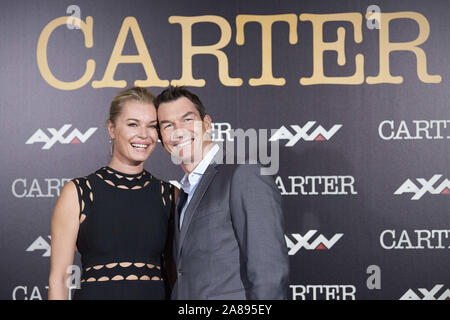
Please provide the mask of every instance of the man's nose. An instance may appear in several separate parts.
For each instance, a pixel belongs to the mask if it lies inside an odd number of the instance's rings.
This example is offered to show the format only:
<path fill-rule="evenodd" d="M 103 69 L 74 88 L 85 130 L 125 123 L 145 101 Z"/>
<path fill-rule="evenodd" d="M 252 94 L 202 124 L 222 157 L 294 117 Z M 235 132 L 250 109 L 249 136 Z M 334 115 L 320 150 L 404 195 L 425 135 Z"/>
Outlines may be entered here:
<path fill-rule="evenodd" d="M 188 130 L 182 128 L 178 128 L 172 132 L 171 140 L 176 141 L 183 140 L 185 137 L 190 135 Z"/>

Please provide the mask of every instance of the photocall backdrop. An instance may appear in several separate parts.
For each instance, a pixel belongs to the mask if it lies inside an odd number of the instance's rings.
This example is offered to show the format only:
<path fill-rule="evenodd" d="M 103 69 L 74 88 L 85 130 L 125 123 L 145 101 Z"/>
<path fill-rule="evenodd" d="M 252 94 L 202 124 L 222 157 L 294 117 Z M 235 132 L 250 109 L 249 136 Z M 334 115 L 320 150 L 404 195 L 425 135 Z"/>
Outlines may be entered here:
<path fill-rule="evenodd" d="M 326 0 L 304 1 L 208 0 L 172 1 L 84 1 L 17 0 L 2 2 L 0 6 L 0 91 L 1 144 L 0 171 L 1 230 L 0 299 L 46 299 L 50 259 L 50 222 L 53 209 L 62 186 L 71 178 L 84 176 L 108 164 L 110 148 L 105 124 L 110 102 L 116 93 L 126 87 L 145 86 L 156 95 L 169 85 L 185 85 L 201 98 L 214 122 L 216 142 L 229 138 L 230 129 L 274 129 L 266 139 L 279 142 L 279 170 L 274 176 L 285 203 L 286 237 L 291 267 L 289 299 L 450 299 L 450 173 L 449 160 L 450 118 L 449 97 L 450 8 L 448 0 L 374 1 L 338 1 Z M 179 181 L 183 174 L 159 145 L 144 167 L 162 180 Z"/>

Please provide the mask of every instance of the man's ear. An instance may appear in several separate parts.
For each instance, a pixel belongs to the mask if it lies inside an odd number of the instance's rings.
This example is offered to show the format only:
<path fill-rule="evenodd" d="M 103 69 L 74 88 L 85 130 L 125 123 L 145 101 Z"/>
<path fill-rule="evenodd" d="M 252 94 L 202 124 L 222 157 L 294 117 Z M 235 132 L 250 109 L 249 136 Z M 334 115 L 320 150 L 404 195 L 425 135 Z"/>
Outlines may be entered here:
<path fill-rule="evenodd" d="M 203 121 L 204 131 L 207 136 L 208 141 L 209 140 L 212 140 L 212 120 L 210 116 L 209 115 L 205 115 Z"/>
<path fill-rule="evenodd" d="M 210 116 L 209 115 L 205 115 L 203 121 L 203 123 L 205 131 L 211 131 L 212 129 L 212 120 Z"/>
<path fill-rule="evenodd" d="M 115 139 L 115 127 L 114 123 L 111 120 L 107 120 L 107 124 L 106 122 L 108 132 L 111 139 Z"/>

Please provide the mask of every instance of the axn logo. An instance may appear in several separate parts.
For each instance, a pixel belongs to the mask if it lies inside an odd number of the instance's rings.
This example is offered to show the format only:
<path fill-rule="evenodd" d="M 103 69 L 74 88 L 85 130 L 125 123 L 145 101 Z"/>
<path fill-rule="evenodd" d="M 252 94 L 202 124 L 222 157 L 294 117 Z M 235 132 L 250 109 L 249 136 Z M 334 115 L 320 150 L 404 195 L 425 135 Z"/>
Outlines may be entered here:
<path fill-rule="evenodd" d="M 327 130 L 320 125 L 315 128 L 312 132 L 308 134 L 308 133 L 315 125 L 317 121 L 308 121 L 303 127 L 296 125 L 290 125 L 293 131 L 291 131 L 284 126 L 283 126 L 274 133 L 268 141 L 289 140 L 285 145 L 287 147 L 293 147 L 296 143 L 302 139 L 309 142 L 312 141 L 325 141 L 330 140 L 343 125 L 339 124 L 334 125 L 331 129 Z"/>
<path fill-rule="evenodd" d="M 419 184 L 415 183 L 408 178 L 394 193 L 394 195 L 401 195 L 407 193 L 412 193 L 413 195 L 410 200 L 418 200 L 422 198 L 427 192 L 434 195 L 446 195 L 450 194 L 450 183 L 449 179 L 440 180 L 443 175 L 437 174 L 428 180 L 421 178 L 416 179 Z"/>
<path fill-rule="evenodd" d="M 98 128 L 89 128 L 85 133 L 81 133 L 77 128 L 73 129 L 65 138 L 64 136 L 72 126 L 71 124 L 65 124 L 58 130 L 54 128 L 48 128 L 49 136 L 43 130 L 39 129 L 26 141 L 26 144 L 44 143 L 42 149 L 47 150 L 54 146 L 54 144 L 58 142 L 62 144 L 66 144 L 85 143 L 93 134 Z"/>
<path fill-rule="evenodd" d="M 418 289 L 418 293 L 411 289 L 410 289 L 399 299 L 402 300 L 450 300 L 450 288 L 445 290 L 444 285 L 440 284 L 434 286 L 431 290 L 428 290 L 424 288 L 420 288 Z"/>
<path fill-rule="evenodd" d="M 299 234 L 292 234 L 293 241 L 286 234 L 285 237 L 288 249 L 290 249 L 288 253 L 290 255 L 295 255 L 299 250 L 303 248 L 307 250 L 327 250 L 332 248 L 336 243 L 344 235 L 341 233 L 336 233 L 330 240 L 321 234 L 313 241 L 310 243 L 311 238 L 317 233 L 317 230 L 310 230 L 303 236 Z"/>
<path fill-rule="evenodd" d="M 51 247 L 50 243 L 40 236 L 25 250 L 28 252 L 40 251 L 44 251 L 42 255 L 42 257 L 50 257 L 51 253 Z M 51 240 L 51 236 L 48 236 L 49 240 Z"/>

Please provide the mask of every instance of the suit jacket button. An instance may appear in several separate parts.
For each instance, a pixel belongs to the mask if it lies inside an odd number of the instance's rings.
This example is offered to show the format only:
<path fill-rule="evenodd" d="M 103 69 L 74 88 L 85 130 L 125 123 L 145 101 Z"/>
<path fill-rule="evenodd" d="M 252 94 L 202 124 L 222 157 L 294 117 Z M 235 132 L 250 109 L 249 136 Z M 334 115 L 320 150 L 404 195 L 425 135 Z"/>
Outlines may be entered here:
<path fill-rule="evenodd" d="M 178 275 L 179 277 L 183 275 L 183 273 L 180 269 L 178 272 Z"/>

